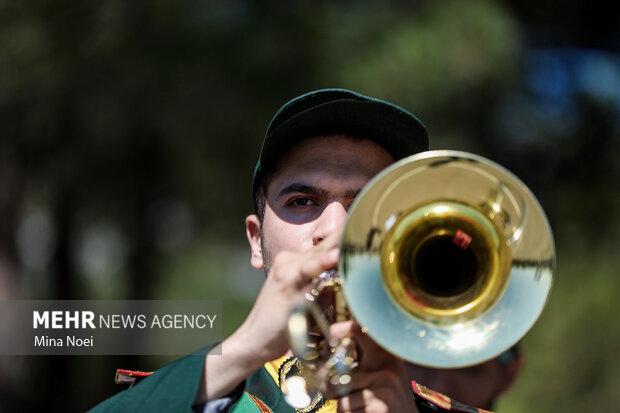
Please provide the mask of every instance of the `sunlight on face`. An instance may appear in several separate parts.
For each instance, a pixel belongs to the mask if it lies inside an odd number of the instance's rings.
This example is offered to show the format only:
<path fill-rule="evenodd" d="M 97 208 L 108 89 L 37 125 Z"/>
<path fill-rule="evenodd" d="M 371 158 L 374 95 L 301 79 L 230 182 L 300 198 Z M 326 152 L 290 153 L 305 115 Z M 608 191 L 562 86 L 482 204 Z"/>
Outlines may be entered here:
<path fill-rule="evenodd" d="M 356 139 L 340 135 L 332 135 L 305 139 L 294 146 L 281 157 L 275 168 L 267 188 L 267 203 L 262 228 L 262 245 L 264 265 L 267 273 L 272 256 L 283 250 L 301 252 L 309 250 L 334 231 L 339 231 L 343 228 L 350 205 L 366 183 L 379 172 L 394 162 L 394 158 L 382 147 L 373 141 Z"/>

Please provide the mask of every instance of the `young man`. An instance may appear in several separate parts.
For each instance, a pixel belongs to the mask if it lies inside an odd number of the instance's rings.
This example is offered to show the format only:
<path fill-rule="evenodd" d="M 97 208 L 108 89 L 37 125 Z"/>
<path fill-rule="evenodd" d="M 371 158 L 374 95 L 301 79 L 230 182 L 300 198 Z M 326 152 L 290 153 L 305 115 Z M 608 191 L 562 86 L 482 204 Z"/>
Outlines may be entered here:
<path fill-rule="evenodd" d="M 256 212 L 246 218 L 246 231 L 251 250 L 251 265 L 266 272 L 265 282 L 249 315 L 243 324 L 221 344 L 221 355 L 191 356 L 163 368 L 130 390 L 124 392 L 98 406 L 94 411 L 195 411 L 206 412 L 229 411 L 294 412 L 278 387 L 281 377 L 293 367 L 286 330 L 291 308 L 305 298 L 313 280 L 321 272 L 336 268 L 339 258 L 339 241 L 349 208 L 356 196 L 372 177 L 397 160 L 428 149 L 428 138 L 424 125 L 410 113 L 392 104 L 342 89 L 330 89 L 312 92 L 293 99 L 279 110 L 269 125 L 254 176 L 253 191 Z M 362 357 L 344 396 L 338 397 L 334 388 L 325 387 L 323 397 L 318 396 L 306 411 L 332 411 L 415 412 L 426 407 L 416 404 L 404 363 L 378 346 L 352 321 L 331 325 L 331 332 L 334 337 L 353 336 Z"/>

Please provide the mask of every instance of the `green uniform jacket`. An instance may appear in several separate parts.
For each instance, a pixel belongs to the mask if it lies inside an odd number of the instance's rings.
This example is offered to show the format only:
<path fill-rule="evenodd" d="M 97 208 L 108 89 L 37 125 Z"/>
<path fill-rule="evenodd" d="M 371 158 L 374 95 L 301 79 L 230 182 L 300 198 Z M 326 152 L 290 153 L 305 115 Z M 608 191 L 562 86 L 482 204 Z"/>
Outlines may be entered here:
<path fill-rule="evenodd" d="M 157 371 L 131 388 L 120 392 L 92 409 L 90 413 L 164 412 L 169 413 L 194 413 L 192 405 L 199 386 L 204 363 L 205 355 L 189 355 Z M 262 368 L 245 380 L 237 391 L 241 397 L 227 410 L 231 412 L 259 412 L 296 413 L 286 402 L 280 390 L 266 370 Z"/>
<path fill-rule="evenodd" d="M 195 413 L 192 407 L 199 386 L 205 359 L 205 352 L 201 355 L 190 355 L 162 368 L 129 389 L 122 391 L 90 410 L 89 413 L 121 413 L 138 412 Z M 295 413 L 294 409 L 287 404 L 281 391 L 265 368 L 261 369 L 246 379 L 235 392 L 236 401 L 227 410 L 228 412 L 289 413 Z M 442 407 L 433 400 L 411 392 L 420 413 L 453 411 L 454 412 L 483 412 L 480 410 L 462 405 L 454 405 L 448 408 Z"/>

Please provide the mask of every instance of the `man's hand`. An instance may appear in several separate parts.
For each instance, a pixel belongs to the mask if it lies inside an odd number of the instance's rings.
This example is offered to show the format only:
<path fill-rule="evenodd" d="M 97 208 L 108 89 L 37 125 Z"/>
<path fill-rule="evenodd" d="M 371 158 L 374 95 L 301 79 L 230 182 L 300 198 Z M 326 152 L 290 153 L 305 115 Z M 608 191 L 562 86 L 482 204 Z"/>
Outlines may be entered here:
<path fill-rule="evenodd" d="M 352 321 L 348 321 L 335 324 L 331 326 L 331 333 L 333 337 L 340 338 L 347 336 L 352 338 L 358 346 L 359 354 L 359 365 L 352 373 L 352 379 L 348 385 L 348 392 L 346 396 L 338 397 L 336 388 L 328 384 L 323 391 L 325 397 L 338 399 L 338 412 L 418 412 L 414 401 L 410 383 L 406 376 L 405 367 L 403 361 L 389 353 L 377 345 L 372 339 L 362 332 L 358 324 Z"/>
<path fill-rule="evenodd" d="M 340 239 L 340 233 L 333 233 L 311 250 L 303 253 L 283 252 L 276 255 L 261 291 L 248 317 L 235 333 L 222 343 L 222 356 L 207 356 L 199 393 L 194 402 L 199 403 L 223 397 L 229 394 L 246 378 L 260 368 L 266 362 L 283 356 L 288 350 L 289 346 L 287 329 L 288 319 L 294 306 L 304 299 L 304 294 L 309 291 L 312 280 L 320 273 L 337 267 L 339 256 L 338 243 Z"/>
<path fill-rule="evenodd" d="M 311 281 L 323 272 L 337 267 L 339 256 L 338 244 L 340 237 L 340 233 L 334 233 L 309 251 L 304 253 L 282 252 L 276 255 L 266 279 L 252 310 L 238 332 L 246 340 L 256 342 L 255 349 L 257 356 L 264 361 L 269 361 L 284 355 L 289 348 L 287 327 L 292 308 L 304 300 L 304 294 L 309 292 Z"/>

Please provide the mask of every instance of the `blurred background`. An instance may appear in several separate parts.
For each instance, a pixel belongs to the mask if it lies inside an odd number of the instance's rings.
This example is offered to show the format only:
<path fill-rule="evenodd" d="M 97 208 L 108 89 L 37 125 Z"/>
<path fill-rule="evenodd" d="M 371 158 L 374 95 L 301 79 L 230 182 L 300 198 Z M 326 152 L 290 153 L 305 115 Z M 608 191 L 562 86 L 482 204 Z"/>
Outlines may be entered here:
<path fill-rule="evenodd" d="M 516 173 L 533 190 L 547 212 L 555 233 L 558 258 L 557 280 L 548 307 L 523 344 L 527 364 L 513 391 L 498 405 L 499 412 L 547 412 L 620 411 L 620 311 L 615 303 L 620 295 L 620 8 L 615 2 L 529 0 L 411 1 L 321 1 L 255 2 L 240 0 L 100 0 L 96 1 L 34 0 L 28 2 L 0 0 L 0 299 L 223 299 L 226 335 L 244 320 L 264 276 L 250 268 L 243 219 L 252 209 L 250 191 L 253 168 L 267 124 L 279 106 L 296 95 L 321 87 L 345 87 L 392 101 L 410 110 L 425 122 L 431 136 L 431 148 L 463 149 L 491 158 Z M 121 389 L 112 382 L 116 368 L 155 370 L 171 360 L 163 357 L 4 357 L 0 357 L 0 411 L 84 411 Z"/>

